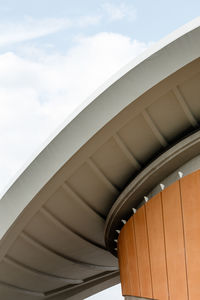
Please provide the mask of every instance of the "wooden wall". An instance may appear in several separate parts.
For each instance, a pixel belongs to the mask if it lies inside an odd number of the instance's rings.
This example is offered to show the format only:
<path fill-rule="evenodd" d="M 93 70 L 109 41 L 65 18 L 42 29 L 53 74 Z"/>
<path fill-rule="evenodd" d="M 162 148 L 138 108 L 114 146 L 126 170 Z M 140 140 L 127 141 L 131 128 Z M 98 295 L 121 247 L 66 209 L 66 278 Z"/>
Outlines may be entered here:
<path fill-rule="evenodd" d="M 118 241 L 118 253 L 122 290 L 123 296 L 134 296 L 143 297 L 161 300 L 187 300 L 185 299 L 195 300 L 200 299 L 200 171 L 196 171 L 174 183 L 152 198 L 131 217 L 121 230 Z"/>

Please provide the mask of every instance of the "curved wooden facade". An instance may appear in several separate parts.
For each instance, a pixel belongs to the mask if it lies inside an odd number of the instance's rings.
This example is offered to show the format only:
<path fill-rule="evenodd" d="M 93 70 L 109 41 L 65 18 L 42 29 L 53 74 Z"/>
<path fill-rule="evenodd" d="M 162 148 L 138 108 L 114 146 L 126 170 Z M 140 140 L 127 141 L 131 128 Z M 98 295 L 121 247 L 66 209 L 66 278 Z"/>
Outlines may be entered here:
<path fill-rule="evenodd" d="M 118 241 L 118 253 L 122 290 L 123 296 L 134 296 L 162 300 L 168 299 L 173 300 L 179 299 L 184 300 L 188 299 L 193 300 L 200 299 L 199 279 L 200 277 L 200 171 L 196 171 L 174 183 L 152 198 L 131 217 L 121 230 Z"/>

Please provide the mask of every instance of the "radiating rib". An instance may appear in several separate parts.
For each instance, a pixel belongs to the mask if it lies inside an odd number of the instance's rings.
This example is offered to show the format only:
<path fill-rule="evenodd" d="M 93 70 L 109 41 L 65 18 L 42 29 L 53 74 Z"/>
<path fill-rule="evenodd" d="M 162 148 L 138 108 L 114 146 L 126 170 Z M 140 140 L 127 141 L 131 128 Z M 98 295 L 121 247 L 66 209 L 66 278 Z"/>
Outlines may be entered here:
<path fill-rule="evenodd" d="M 143 116 L 146 122 L 147 122 L 153 133 L 163 147 L 166 147 L 168 144 L 166 140 L 159 130 L 157 126 L 156 126 L 154 122 L 146 110 L 145 109 L 142 113 Z"/>
<path fill-rule="evenodd" d="M 43 297 L 46 295 L 43 293 L 34 291 L 27 289 L 22 288 L 17 286 L 6 283 L 7 282 L 0 281 L 0 285 L 3 286 L 8 287 L 8 288 L 16 291 L 21 293 L 31 295 L 37 297 Z"/>
<path fill-rule="evenodd" d="M 77 236 L 82 240 L 87 243 L 92 245 L 93 246 L 105 251 L 106 249 L 106 248 L 92 241 L 78 233 L 72 229 L 68 226 L 66 225 L 55 216 L 46 208 L 42 207 L 40 210 L 47 218 L 57 226 L 61 228 L 63 230 L 72 233 Z"/>
<path fill-rule="evenodd" d="M 174 90 L 172 90 L 180 104 L 185 114 L 189 121 L 192 125 L 192 126 L 196 128 L 197 126 L 198 128 L 198 123 L 190 110 L 190 109 L 187 104 L 185 100 L 178 87 L 179 86 L 177 86 L 172 89 Z"/>
<path fill-rule="evenodd" d="M 142 169 L 140 164 L 137 160 L 129 150 L 122 140 L 121 139 L 117 133 L 116 132 L 113 136 L 113 137 L 115 141 L 123 152 L 128 159 L 134 167 L 138 170 Z"/>
<path fill-rule="evenodd" d="M 91 168 L 97 175 L 108 188 L 111 192 L 117 195 L 119 194 L 119 190 L 107 177 L 97 166 L 91 158 L 90 157 L 87 161 L 88 164 Z"/>
<path fill-rule="evenodd" d="M 99 220 L 100 218 L 101 222 L 105 223 L 105 218 L 98 212 L 93 208 L 82 198 L 65 182 L 62 186 L 64 190 L 66 190 L 67 193 L 74 199 L 83 206 L 90 212 L 88 213 L 95 215 Z"/>
<path fill-rule="evenodd" d="M 68 261 L 73 264 L 78 265 L 86 269 L 89 269 L 103 271 L 112 271 L 117 270 L 117 268 L 112 266 L 105 266 L 87 263 L 82 261 L 79 261 L 75 259 L 68 256 L 64 255 L 53 249 L 45 245 L 31 236 L 24 232 L 22 232 L 21 235 L 21 237 L 31 244 L 40 249 L 41 249 L 47 253 L 49 253 L 57 256 Z"/>
<path fill-rule="evenodd" d="M 32 273 L 41 277 L 43 277 L 52 280 L 58 280 L 68 284 L 79 284 L 83 282 L 83 280 L 75 279 L 66 278 L 54 275 L 44 272 L 35 269 L 23 264 L 8 256 L 6 257 L 4 257 L 3 260 L 7 263 L 13 265 L 18 268 L 22 269 L 23 271 Z"/>
<path fill-rule="evenodd" d="M 101 280 L 105 279 L 105 281 L 116 276 L 117 277 L 119 277 L 119 270 L 115 270 L 117 271 L 105 272 L 104 272 L 100 274 L 96 275 L 91 278 L 87 279 L 79 286 L 80 288 L 89 285 L 91 288 L 91 285 L 95 286 L 95 283 L 97 283 Z M 48 292 L 44 294 L 47 296 L 47 299 L 52 299 L 52 295 L 53 297 L 54 295 L 53 299 L 55 299 L 54 297 L 57 297 L 57 295 L 62 293 L 64 292 L 68 293 L 67 292 L 71 291 L 76 288 L 75 286 L 71 286 L 69 287 L 62 287 L 55 290 L 48 291 Z M 67 300 L 67 296 L 70 296 L 66 294 L 65 296 Z"/>

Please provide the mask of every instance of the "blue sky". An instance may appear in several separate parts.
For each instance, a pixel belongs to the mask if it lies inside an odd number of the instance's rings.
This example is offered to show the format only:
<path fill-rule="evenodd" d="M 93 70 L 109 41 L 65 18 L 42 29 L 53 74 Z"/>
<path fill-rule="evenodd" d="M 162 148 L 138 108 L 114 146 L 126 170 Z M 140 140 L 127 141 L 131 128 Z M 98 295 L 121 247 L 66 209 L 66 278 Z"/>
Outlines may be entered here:
<path fill-rule="evenodd" d="M 178 0 L 172 1 L 154 0 L 150 1 L 134 0 L 136 1 L 128 0 L 121 1 L 121 0 L 108 1 L 86 0 L 85 1 L 77 0 L 72 1 L 70 0 L 36 0 L 32 1 L 20 0 L 16 1 L 12 0 L 0 0 L 0 13 L 1 21 L 5 21 L 20 22 L 28 16 L 38 19 L 49 18 L 67 18 L 74 19 L 86 16 L 100 17 L 104 18 L 104 22 L 99 22 L 97 27 L 93 26 L 86 32 L 93 33 L 104 30 L 126 34 L 134 36 L 137 39 L 142 39 L 147 42 L 150 35 L 153 39 L 157 39 L 161 37 L 182 24 L 189 21 L 193 18 L 198 16 L 199 1 L 182 1 Z M 125 16 L 121 18 L 112 19 L 117 22 L 112 23 L 109 17 L 106 22 L 105 19 L 106 7 L 108 5 L 116 8 L 121 9 L 122 13 L 131 13 L 131 10 L 135 10 L 136 14 L 135 22 L 134 26 L 128 26 L 130 19 Z"/>
<path fill-rule="evenodd" d="M 0 194 L 2 194 L 13 179 L 33 153 L 38 151 L 47 138 L 66 118 L 74 109 L 84 101 L 87 97 L 120 68 L 153 44 L 174 30 L 195 18 L 199 16 L 200 6 L 200 1 L 158 0 L 147 1 L 141 0 L 115 0 L 111 1 L 91 0 L 31 0 L 0 0 L 0 134 L 1 138 L 0 157 Z M 118 286 L 90 298 L 91 299 L 123 299 L 120 295 L 120 287 Z"/>
<path fill-rule="evenodd" d="M 36 28 L 50 26 L 49 31 L 45 30 L 41 36 L 35 32 L 35 40 L 24 36 L 23 44 L 28 45 L 33 44 L 39 47 L 46 48 L 51 45 L 54 50 L 63 53 L 76 42 L 76 36 L 90 36 L 102 32 L 110 32 L 124 35 L 143 42 L 156 41 L 185 23 L 198 16 L 200 6 L 199 1 L 183 1 L 177 0 L 173 1 L 153 0 L 154 1 L 130 0 L 99 1 L 93 0 L 73 0 L 36 0 L 32 1 L 20 0 L 16 1 L 12 0 L 0 0 L 0 32 L 5 36 L 6 26 L 9 33 L 15 26 L 15 32 L 19 32 L 23 25 L 27 31 Z M 8 45 L 2 44 L 0 39 L 1 52 L 10 49 Z M 20 46 L 15 44 L 11 47 L 15 50 Z"/>

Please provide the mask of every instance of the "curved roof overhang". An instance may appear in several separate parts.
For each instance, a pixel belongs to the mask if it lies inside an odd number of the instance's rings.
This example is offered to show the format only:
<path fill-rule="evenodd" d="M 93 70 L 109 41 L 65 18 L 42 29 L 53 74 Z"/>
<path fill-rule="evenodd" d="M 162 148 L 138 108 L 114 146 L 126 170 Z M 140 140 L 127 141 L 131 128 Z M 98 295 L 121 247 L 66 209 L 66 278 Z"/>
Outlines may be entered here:
<path fill-rule="evenodd" d="M 105 220 L 119 196 L 130 182 L 139 176 L 154 159 L 167 151 L 185 137 L 199 130 L 200 110 L 200 58 L 200 20 L 195 20 L 166 38 L 123 69 L 108 82 L 90 99 L 79 108 L 76 115 L 41 152 L 17 179 L 1 199 L 0 207 L 0 295 L 5 299 L 74 299 L 81 299 L 119 281 L 117 259 L 106 250 L 104 239 Z M 197 154 L 194 150 L 185 160 Z M 174 169 L 169 167 L 164 177 Z M 107 243 L 111 251 L 112 243 Z"/>

